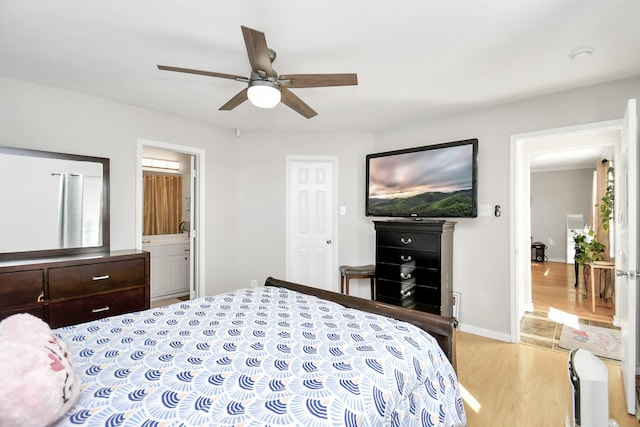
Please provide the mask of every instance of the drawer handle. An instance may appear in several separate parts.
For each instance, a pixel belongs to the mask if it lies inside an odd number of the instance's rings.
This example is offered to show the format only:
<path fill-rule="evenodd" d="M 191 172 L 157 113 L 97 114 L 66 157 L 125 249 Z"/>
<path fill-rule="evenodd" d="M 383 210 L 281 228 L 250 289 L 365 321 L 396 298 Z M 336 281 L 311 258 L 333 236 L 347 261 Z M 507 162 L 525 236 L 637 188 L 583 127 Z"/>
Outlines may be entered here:
<path fill-rule="evenodd" d="M 38 303 L 40 303 L 44 302 L 44 292 L 42 291 L 38 297 L 37 300 Z"/>
<path fill-rule="evenodd" d="M 410 296 L 414 291 L 412 290 L 400 290 L 401 295 L 404 297 Z"/>
<path fill-rule="evenodd" d="M 95 276 L 91 279 L 94 281 L 105 280 L 110 278 L 110 277 L 107 273 L 107 275 L 97 276 Z"/>
<path fill-rule="evenodd" d="M 400 257 L 403 262 L 407 262 L 412 260 L 412 257 L 410 256 L 401 255 L 401 257 Z"/>
<path fill-rule="evenodd" d="M 413 278 L 412 277 L 411 273 L 406 274 L 401 272 L 400 275 L 401 278 L 406 280 L 407 279 Z"/>
<path fill-rule="evenodd" d="M 96 308 L 92 309 L 92 313 L 96 313 L 103 312 L 110 310 L 110 307 L 108 306 L 103 306 L 105 307 Z"/>
<path fill-rule="evenodd" d="M 405 239 L 403 236 L 400 240 L 403 244 L 407 245 L 411 243 L 412 243 L 412 239 L 410 238 Z"/>

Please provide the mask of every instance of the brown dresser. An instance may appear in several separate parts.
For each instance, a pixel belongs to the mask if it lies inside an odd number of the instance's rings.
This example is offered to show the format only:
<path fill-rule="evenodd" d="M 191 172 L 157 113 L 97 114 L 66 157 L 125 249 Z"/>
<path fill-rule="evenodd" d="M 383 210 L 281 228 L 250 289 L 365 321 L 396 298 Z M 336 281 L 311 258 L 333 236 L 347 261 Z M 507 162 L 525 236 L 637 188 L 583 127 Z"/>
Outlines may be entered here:
<path fill-rule="evenodd" d="M 150 257 L 147 251 L 130 250 L 77 256 L 0 262 L 0 320 L 16 313 L 26 312 L 42 318 L 53 328 L 79 323 L 119 314 L 147 309 L 150 307 Z"/>

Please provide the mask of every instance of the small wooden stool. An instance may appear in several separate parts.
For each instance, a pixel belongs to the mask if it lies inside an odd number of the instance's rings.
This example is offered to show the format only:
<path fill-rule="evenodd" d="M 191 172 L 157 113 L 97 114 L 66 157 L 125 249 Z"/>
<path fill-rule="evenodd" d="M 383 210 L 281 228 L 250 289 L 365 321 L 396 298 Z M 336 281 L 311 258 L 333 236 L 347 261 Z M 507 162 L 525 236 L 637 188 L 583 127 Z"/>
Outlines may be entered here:
<path fill-rule="evenodd" d="M 349 280 L 354 279 L 364 279 L 369 278 L 371 283 L 371 299 L 375 298 L 375 265 L 353 266 L 344 265 L 340 266 L 341 280 L 341 293 L 349 294 Z"/>
<path fill-rule="evenodd" d="M 595 261 L 590 264 L 591 273 L 591 277 L 590 279 L 591 283 L 592 301 L 592 312 L 595 313 L 595 296 L 596 298 L 595 289 L 595 269 L 601 270 L 608 271 L 606 270 L 615 271 L 615 263 L 611 261 Z M 612 275 L 612 284 L 613 282 L 613 273 Z M 605 292 L 606 290 L 606 284 L 605 286 Z"/>

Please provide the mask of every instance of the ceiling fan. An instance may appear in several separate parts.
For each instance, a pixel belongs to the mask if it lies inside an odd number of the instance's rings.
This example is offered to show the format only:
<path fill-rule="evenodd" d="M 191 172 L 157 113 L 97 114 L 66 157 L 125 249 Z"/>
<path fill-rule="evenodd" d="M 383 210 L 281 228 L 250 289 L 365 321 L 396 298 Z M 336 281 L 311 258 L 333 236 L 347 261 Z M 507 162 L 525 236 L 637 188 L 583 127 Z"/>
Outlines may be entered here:
<path fill-rule="evenodd" d="M 357 85 L 357 74 L 300 74 L 278 75 L 271 65 L 276 57 L 276 52 L 267 47 L 265 33 L 241 26 L 252 72 L 249 77 L 162 65 L 156 66 L 161 70 L 203 75 L 236 80 L 241 82 L 248 83 L 248 87 L 242 90 L 222 106 L 218 110 L 231 110 L 247 100 L 258 107 L 269 108 L 275 107 L 280 101 L 308 119 L 318 114 L 297 96 L 288 89 L 293 88 L 321 87 L 336 86 Z"/>

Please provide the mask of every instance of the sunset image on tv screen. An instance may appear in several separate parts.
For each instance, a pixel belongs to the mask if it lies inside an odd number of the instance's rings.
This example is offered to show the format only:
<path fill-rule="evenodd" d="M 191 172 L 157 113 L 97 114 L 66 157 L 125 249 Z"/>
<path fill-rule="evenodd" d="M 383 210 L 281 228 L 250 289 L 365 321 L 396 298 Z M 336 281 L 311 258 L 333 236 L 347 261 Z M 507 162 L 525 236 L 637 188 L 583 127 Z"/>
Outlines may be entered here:
<path fill-rule="evenodd" d="M 368 213 L 375 216 L 459 217 L 473 216 L 473 175 L 474 148 L 473 143 L 377 157 L 370 157 L 369 162 Z"/>

